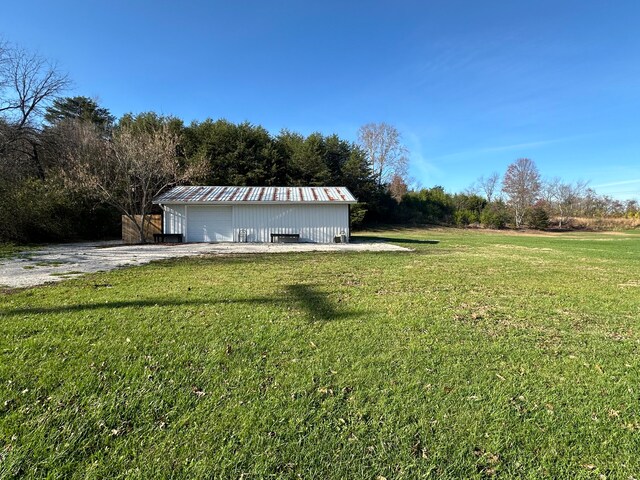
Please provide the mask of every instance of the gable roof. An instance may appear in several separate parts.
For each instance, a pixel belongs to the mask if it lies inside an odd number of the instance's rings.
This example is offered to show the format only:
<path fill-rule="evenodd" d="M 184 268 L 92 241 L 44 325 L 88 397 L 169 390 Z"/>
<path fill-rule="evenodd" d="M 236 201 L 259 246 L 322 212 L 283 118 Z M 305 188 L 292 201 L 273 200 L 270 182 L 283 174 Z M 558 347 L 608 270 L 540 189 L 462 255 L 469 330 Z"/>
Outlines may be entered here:
<path fill-rule="evenodd" d="M 345 187 L 261 187 L 217 186 L 177 186 L 161 194 L 153 199 L 153 204 L 293 204 L 347 204 L 358 203 L 351 192 Z"/>

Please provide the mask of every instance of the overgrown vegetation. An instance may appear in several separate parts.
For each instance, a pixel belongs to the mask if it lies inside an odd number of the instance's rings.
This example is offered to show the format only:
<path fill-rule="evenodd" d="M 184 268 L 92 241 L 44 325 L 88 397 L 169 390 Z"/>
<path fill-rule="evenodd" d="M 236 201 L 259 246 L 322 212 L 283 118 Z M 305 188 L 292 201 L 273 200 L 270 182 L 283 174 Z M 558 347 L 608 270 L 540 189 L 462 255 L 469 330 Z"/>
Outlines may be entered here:
<path fill-rule="evenodd" d="M 175 478 L 429 478 L 636 478 L 640 469 L 639 367 L 637 314 L 640 308 L 640 236 L 621 234 L 520 234 L 434 229 L 371 232 L 369 236 L 388 239 L 415 249 L 415 253 L 293 254 L 182 259 L 85 277 L 0 297 L 0 478 L 150 478 L 170 475 Z"/>

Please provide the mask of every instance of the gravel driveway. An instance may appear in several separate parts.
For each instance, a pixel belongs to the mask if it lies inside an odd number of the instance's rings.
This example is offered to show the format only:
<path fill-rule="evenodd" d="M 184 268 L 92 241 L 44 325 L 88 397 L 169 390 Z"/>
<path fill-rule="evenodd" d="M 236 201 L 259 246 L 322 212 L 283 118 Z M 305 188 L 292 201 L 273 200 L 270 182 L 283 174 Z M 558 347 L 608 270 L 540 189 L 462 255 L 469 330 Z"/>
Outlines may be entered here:
<path fill-rule="evenodd" d="M 62 280 L 91 272 L 106 271 L 121 267 L 140 265 L 156 260 L 206 254 L 237 254 L 260 253 L 361 251 L 409 251 L 409 249 L 388 243 L 368 242 L 345 244 L 249 244 L 228 243 L 210 244 L 206 243 L 170 244 L 123 245 L 119 242 L 93 242 L 50 245 L 40 249 L 25 252 L 14 258 L 0 260 L 0 286 L 14 288 L 29 287 Z"/>

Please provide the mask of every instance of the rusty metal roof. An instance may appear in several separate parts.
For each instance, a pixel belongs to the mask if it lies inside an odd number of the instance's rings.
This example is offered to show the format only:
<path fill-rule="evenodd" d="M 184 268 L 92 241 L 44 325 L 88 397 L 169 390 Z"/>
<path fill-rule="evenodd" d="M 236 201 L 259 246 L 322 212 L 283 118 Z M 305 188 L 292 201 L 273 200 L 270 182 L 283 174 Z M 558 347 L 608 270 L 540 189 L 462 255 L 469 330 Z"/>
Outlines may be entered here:
<path fill-rule="evenodd" d="M 198 203 L 203 204 L 282 203 L 356 203 L 357 201 L 351 192 L 345 187 L 249 187 L 227 186 L 176 186 L 153 199 L 154 204 Z"/>

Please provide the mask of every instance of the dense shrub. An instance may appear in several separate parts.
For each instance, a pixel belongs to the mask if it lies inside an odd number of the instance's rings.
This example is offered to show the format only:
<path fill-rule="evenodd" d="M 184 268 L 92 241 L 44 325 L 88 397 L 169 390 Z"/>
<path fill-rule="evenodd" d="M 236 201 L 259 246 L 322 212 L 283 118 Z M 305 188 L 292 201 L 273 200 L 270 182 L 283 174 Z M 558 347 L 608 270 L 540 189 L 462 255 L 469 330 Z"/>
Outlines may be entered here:
<path fill-rule="evenodd" d="M 549 221 L 550 223 L 549 215 L 546 209 L 542 206 L 534 206 L 526 211 L 525 216 L 525 222 L 530 228 L 537 229 L 545 229 L 549 227 Z"/>
<path fill-rule="evenodd" d="M 403 197 L 402 201 L 398 207 L 398 211 L 396 217 L 398 223 L 411 223 L 415 224 L 436 223 L 451 223 L 455 209 L 452 196 L 439 186 L 432 188 L 409 192 Z"/>
<path fill-rule="evenodd" d="M 366 205 L 362 203 L 358 203 L 350 206 L 350 224 L 352 228 L 358 228 L 362 227 L 365 217 L 367 212 Z"/>
<path fill-rule="evenodd" d="M 44 180 L 33 178 L 20 179 L 12 183 L 0 182 L 0 240 L 15 242 L 39 242 L 90 239 L 115 238 L 120 234 L 120 216 L 114 209 L 78 195 L 64 188 L 61 181 L 54 177 Z"/>
<path fill-rule="evenodd" d="M 510 219 L 509 213 L 503 202 L 496 202 L 485 207 L 480 216 L 480 223 L 487 228 L 501 229 L 506 227 Z"/>
<path fill-rule="evenodd" d="M 457 210 L 454 214 L 454 221 L 457 226 L 466 226 L 470 224 L 479 222 L 479 218 L 480 216 L 477 212 L 465 209 Z"/>

